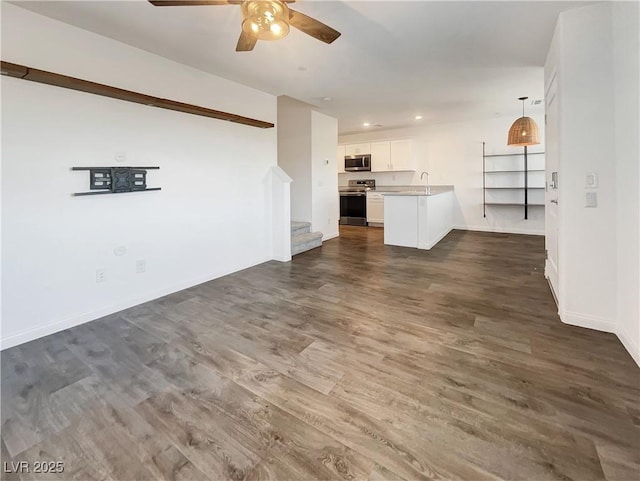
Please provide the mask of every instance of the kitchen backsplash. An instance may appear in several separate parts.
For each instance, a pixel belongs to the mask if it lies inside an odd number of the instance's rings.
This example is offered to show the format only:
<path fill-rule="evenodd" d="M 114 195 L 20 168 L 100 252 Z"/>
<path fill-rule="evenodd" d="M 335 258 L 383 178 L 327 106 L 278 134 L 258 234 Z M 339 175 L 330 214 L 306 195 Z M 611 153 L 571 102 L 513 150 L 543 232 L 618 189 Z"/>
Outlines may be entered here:
<path fill-rule="evenodd" d="M 347 186 L 349 180 L 375 179 L 377 185 L 385 185 L 392 186 L 396 185 L 401 186 L 424 184 L 425 182 L 420 182 L 420 172 L 352 172 L 348 173 L 342 173 L 338 174 L 339 186 Z"/>

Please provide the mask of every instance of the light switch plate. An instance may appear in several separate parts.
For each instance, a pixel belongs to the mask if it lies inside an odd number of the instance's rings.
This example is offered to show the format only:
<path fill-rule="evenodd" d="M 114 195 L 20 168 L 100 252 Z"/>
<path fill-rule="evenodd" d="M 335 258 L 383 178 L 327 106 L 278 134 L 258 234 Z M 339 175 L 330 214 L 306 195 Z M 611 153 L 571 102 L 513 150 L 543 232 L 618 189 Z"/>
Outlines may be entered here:
<path fill-rule="evenodd" d="M 598 186 L 598 182 L 597 173 L 593 172 L 587 172 L 585 178 L 585 188 L 591 188 L 589 189 L 597 188 Z"/>
<path fill-rule="evenodd" d="M 586 195 L 586 202 L 585 207 L 592 208 L 598 207 L 597 206 L 597 193 L 595 192 L 587 192 Z"/>

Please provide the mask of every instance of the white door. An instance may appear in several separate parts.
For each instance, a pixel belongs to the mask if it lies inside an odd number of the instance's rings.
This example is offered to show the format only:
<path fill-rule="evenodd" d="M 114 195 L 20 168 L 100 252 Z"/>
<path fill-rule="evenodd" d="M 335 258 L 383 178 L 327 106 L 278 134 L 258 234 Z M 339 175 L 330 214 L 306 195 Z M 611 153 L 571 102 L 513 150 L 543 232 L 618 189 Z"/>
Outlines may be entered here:
<path fill-rule="evenodd" d="M 559 262 L 558 242 L 559 232 L 559 183 L 564 180 L 558 178 L 559 167 L 558 128 L 558 114 L 557 79 L 553 79 L 546 94 L 546 110 L 545 125 L 546 153 L 545 157 L 546 163 L 546 178 L 545 239 L 547 258 L 545 268 L 545 274 L 552 288 L 557 302 L 559 298 L 559 274 L 558 270 Z"/>

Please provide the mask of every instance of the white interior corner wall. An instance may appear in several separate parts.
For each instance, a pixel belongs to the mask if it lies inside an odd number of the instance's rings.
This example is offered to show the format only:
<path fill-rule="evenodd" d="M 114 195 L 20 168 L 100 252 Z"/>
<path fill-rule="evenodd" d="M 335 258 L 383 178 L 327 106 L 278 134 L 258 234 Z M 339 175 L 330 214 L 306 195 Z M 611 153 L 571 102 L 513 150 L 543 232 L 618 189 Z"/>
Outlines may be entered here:
<path fill-rule="evenodd" d="M 337 159 L 336 155 L 338 134 L 337 133 L 337 119 L 312 110 L 311 114 L 312 122 L 312 144 L 311 163 L 312 179 L 313 185 L 311 190 L 312 200 L 312 231 L 323 233 L 323 241 L 338 236 L 339 208 L 339 198 L 337 185 Z"/>
<path fill-rule="evenodd" d="M 640 41 L 640 30 L 639 26 L 640 6 L 637 2 L 616 2 L 611 6 L 612 12 L 613 76 L 616 174 L 617 214 L 616 218 L 617 234 L 617 278 L 618 336 L 633 355 L 640 366 L 640 167 L 640 128 L 639 117 L 640 95 L 640 55 L 638 45 Z"/>
<path fill-rule="evenodd" d="M 616 304 L 616 269 L 617 259 L 616 236 L 616 174 L 614 138 L 613 76 L 611 46 L 611 14 L 609 6 L 605 3 L 571 10 L 560 15 L 559 21 L 562 25 L 561 56 L 558 73 L 559 131 L 559 261 L 561 308 L 560 317 L 566 322 L 615 332 Z M 588 171 L 598 173 L 598 208 L 586 208 L 585 177 Z"/>
<path fill-rule="evenodd" d="M 561 319 L 567 323 L 616 333 L 636 361 L 640 365 L 638 308 L 640 293 L 639 283 L 638 190 L 638 110 L 638 5 L 634 2 L 607 2 L 565 11 L 560 16 L 545 68 L 547 83 L 556 75 L 558 98 L 559 207 L 559 302 Z M 586 189 L 586 173 L 597 173 L 598 187 Z M 586 207 L 586 192 L 596 192 L 597 207 Z"/>
<path fill-rule="evenodd" d="M 296 221 L 312 222 L 312 201 L 311 197 L 312 177 L 310 162 L 311 156 L 311 124 L 310 105 L 286 96 L 279 96 L 277 100 L 277 124 L 278 128 L 277 141 L 277 164 L 294 180 L 291 184 L 291 220 Z"/>
<path fill-rule="evenodd" d="M 524 207 L 486 206 L 487 217 L 483 217 L 483 181 L 482 142 L 486 143 L 486 154 L 523 153 L 523 147 L 507 147 L 507 133 L 516 116 L 497 116 L 491 118 L 402 129 L 387 130 L 339 136 L 340 143 L 347 143 L 397 138 L 413 138 L 413 154 L 416 158 L 417 170 L 409 172 L 348 173 L 339 175 L 340 184 L 345 186 L 351 178 L 374 178 L 378 185 L 408 185 L 425 183 L 420 178 L 422 171 L 429 172 L 430 184 L 454 185 L 454 226 L 459 229 L 544 235 L 544 208 L 530 206 L 528 219 L 524 220 Z M 530 165 L 538 161 L 540 168 L 544 168 L 544 155 L 537 158 L 529 156 Z M 544 116 L 529 113 L 543 130 Z M 529 151 L 544 151 L 545 146 L 543 137 L 540 145 L 530 147 Z M 540 84 L 543 82 L 543 70 L 539 69 Z"/>
<path fill-rule="evenodd" d="M 267 176 L 277 161 L 276 129 L 261 129 L 132 103 L 2 76 L 2 348 L 6 348 L 271 259 L 271 218 L 264 205 L 269 198 Z M 2 2 L 2 60 L 152 95 L 275 122 L 277 104 L 274 96 L 198 71 L 106 38 L 27 11 Z M 125 162 L 118 165 L 161 167 L 149 173 L 148 185 L 162 187 L 161 191 L 72 198 L 72 193 L 88 190 L 88 172 L 71 172 L 72 166 L 113 166 L 115 153 L 125 154 Z M 96 283 L 96 270 L 105 270 L 105 282 Z M 139 260 L 145 261 L 146 273 L 135 273 Z"/>
<path fill-rule="evenodd" d="M 322 232 L 324 240 L 338 236 L 339 204 L 336 151 L 337 147 L 337 120 L 313 110 L 314 106 L 286 96 L 279 96 L 278 101 L 278 164 L 293 180 L 291 187 L 291 219 L 295 221 L 311 222 L 314 232 Z"/>

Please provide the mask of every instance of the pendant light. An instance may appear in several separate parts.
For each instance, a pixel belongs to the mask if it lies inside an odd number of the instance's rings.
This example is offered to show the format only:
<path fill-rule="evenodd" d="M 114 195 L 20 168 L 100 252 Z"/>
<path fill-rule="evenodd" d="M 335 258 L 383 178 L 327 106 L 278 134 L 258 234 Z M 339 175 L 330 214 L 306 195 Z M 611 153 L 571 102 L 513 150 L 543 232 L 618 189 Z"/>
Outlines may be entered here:
<path fill-rule="evenodd" d="M 523 115 L 513 123 L 509 131 L 508 138 L 508 146 L 525 146 L 540 144 L 540 134 L 538 126 L 533 119 L 524 115 L 524 101 L 528 99 L 528 97 L 521 97 L 518 99 L 522 101 Z"/>
<path fill-rule="evenodd" d="M 521 97 L 523 112 L 522 117 L 516 120 L 512 125 L 509 131 L 508 138 L 508 146 L 520 146 L 524 147 L 524 164 L 523 168 L 524 176 L 524 218 L 528 220 L 528 207 L 529 203 L 528 198 L 528 146 L 535 145 L 540 143 L 540 136 L 539 129 L 535 121 L 531 118 L 524 115 L 524 102 L 529 97 Z"/>

